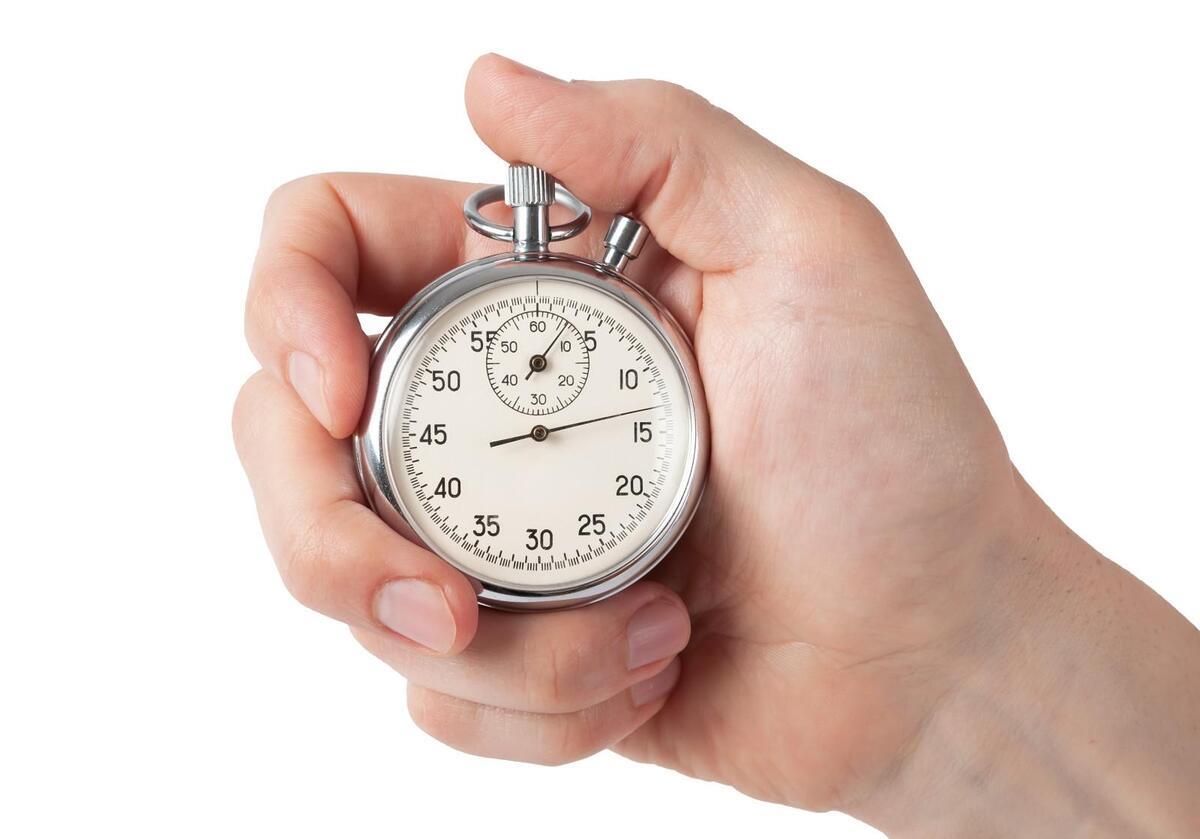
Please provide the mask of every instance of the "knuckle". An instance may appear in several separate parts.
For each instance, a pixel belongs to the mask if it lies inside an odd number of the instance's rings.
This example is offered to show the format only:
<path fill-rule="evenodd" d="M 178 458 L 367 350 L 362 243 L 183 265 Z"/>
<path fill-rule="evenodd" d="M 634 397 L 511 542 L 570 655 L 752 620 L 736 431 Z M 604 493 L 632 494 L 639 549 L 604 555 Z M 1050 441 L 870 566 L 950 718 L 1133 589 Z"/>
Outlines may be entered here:
<path fill-rule="evenodd" d="M 490 754 L 491 750 L 484 746 L 489 739 L 486 727 L 488 723 L 479 706 L 441 694 L 436 691 L 409 683 L 407 695 L 407 704 L 410 717 L 416 726 L 432 738 L 456 750 L 471 754 Z"/>
<path fill-rule="evenodd" d="M 246 340 L 257 356 L 265 347 L 271 344 L 272 336 L 280 334 L 289 319 L 288 298 L 272 273 L 256 272 L 252 280 L 247 294 L 243 327 Z"/>
<path fill-rule="evenodd" d="M 309 174 L 288 181 L 274 188 L 268 196 L 264 211 L 264 216 L 269 216 L 274 211 L 289 205 L 299 196 L 307 194 L 318 188 L 322 188 L 327 176 L 322 174 Z"/>
<path fill-rule="evenodd" d="M 326 535 L 326 528 L 322 519 L 318 517 L 305 524 L 292 526 L 283 548 L 277 558 L 281 577 L 285 587 L 294 599 L 304 606 L 319 611 L 327 585 L 321 569 L 329 563 L 328 541 Z"/>
<path fill-rule="evenodd" d="M 246 340 L 261 361 L 271 362 L 280 343 L 297 328 L 303 326 L 311 316 L 305 308 L 308 301 L 300 296 L 298 288 L 289 275 L 288 268 L 300 263 L 288 264 L 281 259 L 273 270 L 261 272 L 251 284 L 246 306 L 244 328 Z"/>
<path fill-rule="evenodd" d="M 657 80 L 634 80 L 627 83 L 633 100 L 643 107 L 649 106 L 660 113 L 672 113 L 677 114 L 709 109 L 713 107 L 708 100 L 688 88 L 672 82 Z"/>
<path fill-rule="evenodd" d="M 259 370 L 248 378 L 243 384 L 234 400 L 231 423 L 235 445 L 243 459 L 246 447 L 251 444 L 257 432 L 259 412 L 258 407 L 267 389 L 271 386 L 270 374 L 263 370 Z"/>
<path fill-rule="evenodd" d="M 541 762 L 547 765 L 562 765 L 581 760 L 605 748 L 607 744 L 603 729 L 595 709 L 589 709 L 579 712 L 570 719 L 557 720 L 547 728 L 547 739 L 543 749 L 544 758 Z"/>
<path fill-rule="evenodd" d="M 802 175 L 803 185 L 796 187 L 804 195 L 804 200 L 792 200 L 789 195 L 775 211 L 776 236 L 793 250 L 806 253 L 818 252 L 826 257 L 851 262 L 869 254 L 886 254 L 895 249 L 895 241 L 890 228 L 881 211 L 862 194 L 832 179 L 821 178 L 815 181 L 808 175 Z"/>
<path fill-rule="evenodd" d="M 272 354 L 270 348 L 286 322 L 287 297 L 279 286 L 277 272 L 267 270 L 257 265 L 251 276 L 246 298 L 243 323 L 243 332 L 247 343 L 261 362 L 270 363 Z"/>
<path fill-rule="evenodd" d="M 509 712 L 468 703 L 410 683 L 406 697 L 410 718 L 423 732 L 444 744 L 460 751 L 550 766 L 562 765 L 582 759 L 604 748 L 607 744 L 600 716 L 594 709 L 569 715 L 521 716 L 514 720 L 502 720 Z"/>
<path fill-rule="evenodd" d="M 842 186 L 839 190 L 834 206 L 846 229 L 861 237 L 877 238 L 882 235 L 890 235 L 890 229 L 882 213 L 875 204 L 862 194 L 849 187 Z"/>
<path fill-rule="evenodd" d="M 410 717 L 417 726 L 428 735 L 448 745 L 454 746 L 462 738 L 454 736 L 454 730 L 449 724 L 445 714 L 439 710 L 438 703 L 432 701 L 434 696 L 431 692 L 410 682 L 407 693 L 407 704 Z"/>
<path fill-rule="evenodd" d="M 578 646 L 562 640 L 531 633 L 525 642 L 523 653 L 523 668 L 525 676 L 525 693 L 535 707 L 551 710 L 574 710 L 582 699 L 582 691 L 579 678 L 582 671 L 584 655 Z"/>

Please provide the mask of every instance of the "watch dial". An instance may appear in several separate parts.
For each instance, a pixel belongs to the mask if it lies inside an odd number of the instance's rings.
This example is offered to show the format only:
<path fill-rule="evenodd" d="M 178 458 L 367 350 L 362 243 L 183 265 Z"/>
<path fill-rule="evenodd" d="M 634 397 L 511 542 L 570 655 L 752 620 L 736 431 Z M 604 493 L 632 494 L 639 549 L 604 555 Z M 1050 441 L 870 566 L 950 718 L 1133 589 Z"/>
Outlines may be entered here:
<path fill-rule="evenodd" d="M 585 583 L 623 565 L 656 535 L 684 500 L 686 475 L 692 466 L 693 420 L 687 389 L 671 349 L 641 315 L 618 297 L 588 284 L 555 277 L 523 277 L 490 284 L 439 312 L 407 350 L 389 386 L 385 414 L 388 420 L 386 460 L 395 490 L 412 524 L 429 546 L 467 572 L 491 585 L 520 590 L 558 589 Z"/>

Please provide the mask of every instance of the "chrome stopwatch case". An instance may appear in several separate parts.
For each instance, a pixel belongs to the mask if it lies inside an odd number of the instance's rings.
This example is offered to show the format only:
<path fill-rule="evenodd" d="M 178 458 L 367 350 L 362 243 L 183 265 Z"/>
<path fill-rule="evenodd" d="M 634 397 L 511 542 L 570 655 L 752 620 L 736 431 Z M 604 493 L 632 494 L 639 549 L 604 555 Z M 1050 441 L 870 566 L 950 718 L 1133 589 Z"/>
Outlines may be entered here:
<path fill-rule="evenodd" d="M 590 221 L 590 210 L 542 170 L 514 164 L 503 187 L 489 187 L 470 196 L 463 210 L 468 224 L 479 233 L 514 243 L 514 252 L 478 260 L 452 270 L 419 292 L 389 325 L 374 348 L 366 408 L 355 442 L 361 480 L 373 509 L 394 528 L 424 544 L 475 582 L 480 603 L 513 611 L 578 606 L 611 595 L 645 575 L 679 540 L 696 510 L 704 484 L 708 451 L 708 423 L 702 385 L 688 339 L 658 302 L 620 273 L 628 259 L 637 257 L 648 234 L 632 217 L 616 216 L 609 230 L 600 262 L 549 251 L 549 243 L 581 233 Z M 486 220 L 479 208 L 502 199 L 514 209 L 511 228 Z M 548 209 L 556 200 L 575 212 L 572 222 L 551 227 Z"/>

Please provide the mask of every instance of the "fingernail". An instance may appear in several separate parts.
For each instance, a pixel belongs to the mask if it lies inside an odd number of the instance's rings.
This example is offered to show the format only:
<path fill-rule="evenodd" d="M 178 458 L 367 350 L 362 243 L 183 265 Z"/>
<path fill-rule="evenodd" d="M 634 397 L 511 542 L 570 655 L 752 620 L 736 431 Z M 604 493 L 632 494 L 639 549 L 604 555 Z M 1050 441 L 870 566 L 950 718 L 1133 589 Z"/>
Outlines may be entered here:
<path fill-rule="evenodd" d="M 325 397 L 323 374 L 321 367 L 313 357 L 303 352 L 293 352 L 288 357 L 288 377 L 294 389 L 309 410 L 318 421 L 327 428 L 331 425 L 331 417 Z"/>
<path fill-rule="evenodd" d="M 448 604 L 440 587 L 418 579 L 399 579 L 388 582 L 381 588 L 376 605 L 376 615 L 380 622 L 391 630 L 435 652 L 446 653 L 454 643 L 456 631 L 454 620 Z"/>
<path fill-rule="evenodd" d="M 690 636 L 690 623 L 684 610 L 670 602 L 663 600 L 655 600 L 639 609 L 628 622 L 626 633 L 628 646 L 627 667 L 631 670 L 674 655 L 683 650 Z"/>
<path fill-rule="evenodd" d="M 634 707 L 640 707 L 656 701 L 668 694 L 677 682 L 681 668 L 679 660 L 675 658 L 665 669 L 654 676 L 630 687 L 630 696 Z"/>
<path fill-rule="evenodd" d="M 549 74 L 497 53 L 493 53 L 509 63 L 522 74 L 528 77 L 560 82 L 564 80 Z"/>

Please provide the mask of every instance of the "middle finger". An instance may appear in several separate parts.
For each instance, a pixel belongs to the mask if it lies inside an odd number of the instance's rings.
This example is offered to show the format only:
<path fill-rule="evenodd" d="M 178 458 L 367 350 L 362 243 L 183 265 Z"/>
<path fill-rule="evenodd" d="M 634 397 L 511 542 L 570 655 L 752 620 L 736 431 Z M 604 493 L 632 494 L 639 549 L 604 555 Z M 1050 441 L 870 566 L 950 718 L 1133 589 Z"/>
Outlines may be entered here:
<path fill-rule="evenodd" d="M 353 634 L 366 649 L 419 686 L 479 704 L 540 713 L 566 713 L 593 706 L 654 675 L 685 647 L 691 634 L 687 610 L 677 594 L 657 582 L 644 581 L 617 595 L 581 609 L 531 614 L 517 614 L 480 609 L 478 633 L 470 646 L 454 658 L 432 659 L 381 631 L 354 627 Z"/>

